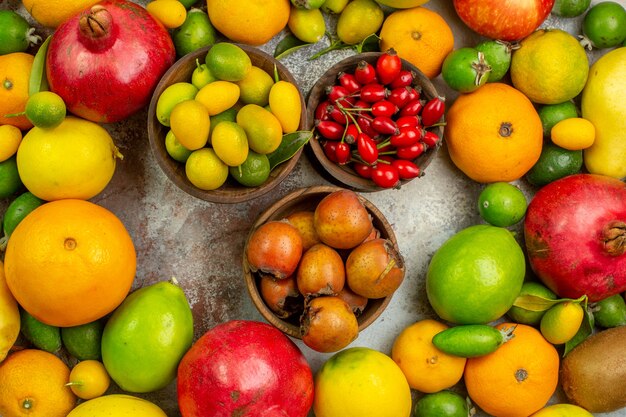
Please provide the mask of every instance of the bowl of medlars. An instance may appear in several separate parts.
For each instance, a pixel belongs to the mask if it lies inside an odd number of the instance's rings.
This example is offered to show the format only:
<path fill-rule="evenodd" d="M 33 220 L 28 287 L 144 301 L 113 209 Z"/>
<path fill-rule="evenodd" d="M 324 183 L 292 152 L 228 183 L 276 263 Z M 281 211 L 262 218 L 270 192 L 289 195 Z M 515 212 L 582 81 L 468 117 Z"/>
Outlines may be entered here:
<path fill-rule="evenodd" d="M 357 338 L 359 333 L 375 321 L 385 309 L 404 279 L 405 267 L 393 230 L 381 211 L 364 197 L 349 189 L 331 186 L 316 186 L 296 190 L 277 201 L 259 216 L 250 231 L 244 248 L 243 267 L 247 289 L 256 308 L 267 321 L 288 335 L 300 339 L 310 348 L 319 352 L 337 352 Z"/>
<path fill-rule="evenodd" d="M 330 67 L 314 85 L 309 94 L 307 105 L 309 128 L 313 130 L 315 136 L 310 141 L 312 153 L 323 169 L 335 180 L 353 190 L 371 192 L 400 187 L 410 181 L 423 176 L 427 167 L 442 144 L 444 125 L 445 100 L 437 91 L 433 84 L 417 67 L 402 59 L 392 49 L 388 51 L 362 53 L 347 58 Z"/>
<path fill-rule="evenodd" d="M 158 165 L 174 184 L 192 196 L 214 203 L 236 203 L 253 199 L 272 190 L 293 170 L 302 152 L 302 147 L 311 137 L 310 132 L 303 131 L 307 125 L 305 102 L 294 78 L 283 64 L 255 47 L 224 42 L 220 42 L 197 50 L 182 57 L 166 72 L 155 89 L 148 111 L 148 134 L 151 148 Z"/>

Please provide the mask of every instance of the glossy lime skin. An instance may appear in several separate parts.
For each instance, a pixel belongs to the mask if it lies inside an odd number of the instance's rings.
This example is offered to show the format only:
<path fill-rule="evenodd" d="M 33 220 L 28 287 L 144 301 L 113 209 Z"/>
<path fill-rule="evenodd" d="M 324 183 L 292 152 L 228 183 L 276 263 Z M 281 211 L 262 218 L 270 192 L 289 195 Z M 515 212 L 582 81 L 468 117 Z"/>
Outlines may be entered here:
<path fill-rule="evenodd" d="M 538 160 L 525 176 L 528 182 L 536 186 L 543 186 L 560 178 L 580 172 L 583 164 L 583 154 L 582 150 L 575 150 L 573 151 L 564 149 L 550 142 L 545 142 Z"/>
<path fill-rule="evenodd" d="M 414 411 L 414 417 L 467 417 L 469 414 L 469 408 L 466 399 L 461 396 L 461 395 L 451 391 L 446 390 L 435 393 L 426 395 L 417 401 Z"/>

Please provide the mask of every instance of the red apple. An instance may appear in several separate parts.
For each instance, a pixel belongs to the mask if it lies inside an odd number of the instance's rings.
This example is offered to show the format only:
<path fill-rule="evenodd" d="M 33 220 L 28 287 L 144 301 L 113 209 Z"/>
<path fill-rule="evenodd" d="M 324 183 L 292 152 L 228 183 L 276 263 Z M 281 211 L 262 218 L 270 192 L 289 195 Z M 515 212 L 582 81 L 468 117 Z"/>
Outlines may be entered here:
<path fill-rule="evenodd" d="M 454 0 L 454 6 L 458 15 L 466 25 L 479 34 L 494 39 L 512 41 L 523 39 L 537 29 L 550 13 L 555 0 Z"/>
<path fill-rule="evenodd" d="M 206 332 L 190 349 L 181 360 L 178 370 L 177 392 L 180 411 L 183 417 L 225 417 L 240 416 L 263 417 L 306 417 L 313 403 L 313 379 L 312 372 L 305 358 L 297 346 L 279 330 L 269 324 L 253 321 L 236 320 L 220 324 Z"/>

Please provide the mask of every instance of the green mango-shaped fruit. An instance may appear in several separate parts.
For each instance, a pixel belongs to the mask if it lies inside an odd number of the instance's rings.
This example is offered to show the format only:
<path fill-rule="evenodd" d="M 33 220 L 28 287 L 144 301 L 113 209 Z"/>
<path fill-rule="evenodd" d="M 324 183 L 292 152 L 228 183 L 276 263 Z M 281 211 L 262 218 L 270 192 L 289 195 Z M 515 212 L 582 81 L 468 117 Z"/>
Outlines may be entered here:
<path fill-rule="evenodd" d="M 191 346 L 193 339 L 193 316 L 188 302 L 182 289 L 173 282 L 161 282 L 137 290 L 130 294 L 114 312 L 106 324 L 102 336 L 102 360 L 108 373 L 118 386 L 127 392 L 142 393 L 151 392 L 165 387 L 175 379 L 178 365 L 183 356 Z"/>

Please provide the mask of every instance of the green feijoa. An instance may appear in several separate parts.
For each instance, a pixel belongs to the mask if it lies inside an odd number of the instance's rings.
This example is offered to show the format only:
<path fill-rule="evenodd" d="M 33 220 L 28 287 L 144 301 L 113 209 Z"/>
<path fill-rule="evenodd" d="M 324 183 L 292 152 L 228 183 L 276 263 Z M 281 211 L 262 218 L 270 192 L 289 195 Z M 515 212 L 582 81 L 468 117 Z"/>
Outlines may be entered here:
<path fill-rule="evenodd" d="M 626 303 L 621 294 L 616 294 L 595 303 L 593 307 L 593 315 L 595 319 L 595 323 L 599 326 L 604 328 L 608 328 L 626 325 Z"/>
<path fill-rule="evenodd" d="M 557 16 L 569 18 L 578 16 L 583 14 L 589 7 L 591 3 L 591 0 L 555 0 L 551 13 Z"/>
<path fill-rule="evenodd" d="M 25 310 L 20 309 L 20 329 L 25 338 L 38 348 L 52 353 L 56 352 L 62 347 L 62 341 L 59 327 L 46 324 L 38 320 Z"/>
<path fill-rule="evenodd" d="M 21 16 L 15 12 L 10 10 L 0 10 L 0 55 L 18 52 L 24 52 L 32 45 L 36 44 L 41 41 L 41 37 L 34 34 L 36 28 L 31 28 L 26 20 Z"/>
<path fill-rule="evenodd" d="M 545 311 L 534 311 L 514 305 L 507 312 L 507 314 L 514 322 L 529 325 L 538 325 L 540 322 L 542 317 L 545 313 Z M 539 282 L 529 281 L 523 283 L 519 296 L 530 295 L 539 297 L 550 300 L 556 300 L 557 298 L 556 294 Z"/>
<path fill-rule="evenodd" d="M 444 390 L 434 393 L 425 395 L 417 401 L 414 410 L 414 417 L 467 417 L 473 414 L 473 408 L 470 401 L 459 394 L 448 390 Z"/>
<path fill-rule="evenodd" d="M 208 16 L 203 10 L 193 8 L 189 11 L 185 20 L 181 26 L 174 30 L 172 37 L 177 55 L 181 57 L 189 53 L 209 45 L 213 45 L 216 40 L 216 32 L 210 21 Z"/>
<path fill-rule="evenodd" d="M 240 166 L 229 167 L 229 173 L 236 181 L 245 186 L 254 187 L 261 185 L 269 178 L 270 170 L 270 164 L 267 155 L 263 154 L 259 154 L 251 150 L 250 150 L 246 159 Z"/>
<path fill-rule="evenodd" d="M 442 67 L 442 76 L 447 85 L 454 90 L 463 93 L 468 93 L 476 90 L 487 82 L 491 69 L 486 61 L 483 53 L 473 48 L 467 47 L 463 47 L 449 53 L 444 60 Z"/>
<path fill-rule="evenodd" d="M 499 40 L 486 40 L 475 46 L 475 49 L 484 54 L 485 60 L 491 69 L 487 82 L 496 82 L 501 80 L 507 73 L 510 67 L 512 55 L 512 44 L 508 42 Z"/>
<path fill-rule="evenodd" d="M 25 192 L 10 203 L 4 215 L 3 222 L 3 231 L 6 236 L 10 236 L 19 223 L 32 211 L 44 203 L 45 202 L 29 192 Z"/>
<path fill-rule="evenodd" d="M 63 344 L 69 353 L 79 360 L 99 360 L 101 357 L 101 342 L 104 324 L 100 319 L 92 322 L 77 326 L 67 327 L 61 328 L 61 336 Z"/>
<path fill-rule="evenodd" d="M 582 30 L 584 36 L 581 44 L 591 50 L 593 47 L 601 49 L 606 48 L 611 48 L 620 45 L 626 38 L 626 9 L 619 3 L 612 1 L 603 1 L 591 7 L 583 19 Z"/>
<path fill-rule="evenodd" d="M 563 177 L 577 173 L 581 170 L 583 163 L 583 154 L 582 150 L 567 150 L 556 145 L 551 142 L 545 142 L 538 160 L 532 168 L 526 173 L 525 178 L 532 184 L 536 186 L 542 186 Z"/>
<path fill-rule="evenodd" d="M 514 327 L 510 327 L 497 329 L 489 325 L 481 324 L 470 324 L 451 327 L 435 335 L 432 340 L 433 345 L 443 352 L 456 356 L 468 358 L 483 356 L 493 352 L 504 343 L 514 337 Z"/>

